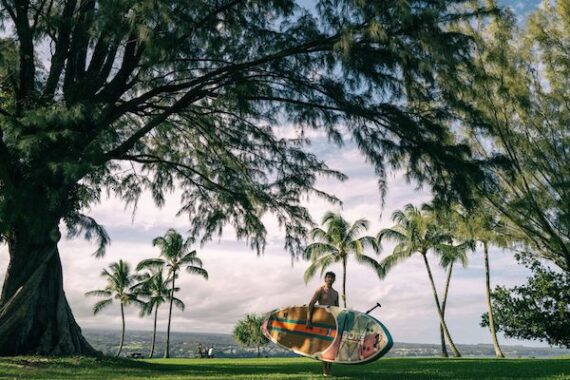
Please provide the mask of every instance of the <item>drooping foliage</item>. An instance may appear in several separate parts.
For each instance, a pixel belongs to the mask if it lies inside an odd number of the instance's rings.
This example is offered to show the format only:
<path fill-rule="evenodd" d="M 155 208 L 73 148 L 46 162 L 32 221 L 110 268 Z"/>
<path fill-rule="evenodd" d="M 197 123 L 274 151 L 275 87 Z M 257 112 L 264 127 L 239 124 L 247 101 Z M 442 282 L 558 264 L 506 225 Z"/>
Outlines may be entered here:
<path fill-rule="evenodd" d="M 465 146 L 457 146 L 446 124 L 446 108 L 440 101 L 434 77 L 440 72 L 452 73 L 455 65 L 468 60 L 469 39 L 449 27 L 473 14 L 458 1 L 363 2 L 322 0 L 310 11 L 290 0 L 266 1 L 120 1 L 3 1 L 0 14 L 7 29 L 12 31 L 2 43 L 13 48 L 3 50 L 0 157 L 1 190 L 0 233 L 6 237 L 15 223 L 33 212 L 20 204 L 32 196 L 73 227 L 88 231 L 96 225 L 81 216 L 81 210 L 99 200 L 106 190 L 135 205 L 142 191 L 150 190 L 157 205 L 163 204 L 165 195 L 176 187 L 183 189 L 181 211 L 190 217 L 193 235 L 207 239 L 227 223 L 232 223 L 241 239 L 251 237 L 252 246 L 262 249 L 265 230 L 259 217 L 266 211 L 272 211 L 285 226 L 288 247 L 296 246 L 308 216 L 297 200 L 300 194 L 312 191 L 317 173 L 342 177 L 303 149 L 303 129 L 320 128 L 338 144 L 346 138 L 343 125 L 375 166 L 382 185 L 387 163 L 406 170 L 409 176 L 430 182 L 438 193 L 465 191 L 467 173 L 477 174 Z M 295 138 L 284 138 L 276 125 L 296 125 L 300 134 Z M 41 188 L 44 196 L 22 191 L 24 178 L 26 188 Z M 100 239 L 101 248 L 108 239 Z"/>
<path fill-rule="evenodd" d="M 570 138 L 568 131 L 570 112 L 568 105 L 570 37 L 568 3 L 564 1 L 544 1 L 543 6 L 530 15 L 525 25 L 519 29 L 513 15 L 505 10 L 500 17 L 472 24 L 471 33 L 474 37 L 475 45 L 471 85 L 463 87 L 452 79 L 446 87 L 456 87 L 458 96 L 449 105 L 458 111 L 458 119 L 477 157 L 494 162 L 489 171 L 494 180 L 475 184 L 481 195 L 515 227 L 514 233 L 531 248 L 535 254 L 551 261 L 564 270 L 570 270 Z"/>

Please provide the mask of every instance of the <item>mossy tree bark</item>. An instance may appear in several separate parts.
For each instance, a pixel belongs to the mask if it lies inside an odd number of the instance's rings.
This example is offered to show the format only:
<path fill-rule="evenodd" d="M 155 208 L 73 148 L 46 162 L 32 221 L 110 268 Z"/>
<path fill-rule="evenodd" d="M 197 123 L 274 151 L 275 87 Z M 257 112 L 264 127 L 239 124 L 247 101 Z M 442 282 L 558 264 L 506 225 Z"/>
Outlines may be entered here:
<path fill-rule="evenodd" d="M 20 226 L 13 228 L 8 239 L 10 262 L 7 270 L 0 300 L 0 356 L 21 355 L 95 355 L 99 354 L 86 340 L 82 335 L 81 330 L 74 318 L 64 292 L 62 267 L 57 246 L 60 236 L 57 220 L 38 218 L 45 225 L 40 228 L 29 228 Z"/>

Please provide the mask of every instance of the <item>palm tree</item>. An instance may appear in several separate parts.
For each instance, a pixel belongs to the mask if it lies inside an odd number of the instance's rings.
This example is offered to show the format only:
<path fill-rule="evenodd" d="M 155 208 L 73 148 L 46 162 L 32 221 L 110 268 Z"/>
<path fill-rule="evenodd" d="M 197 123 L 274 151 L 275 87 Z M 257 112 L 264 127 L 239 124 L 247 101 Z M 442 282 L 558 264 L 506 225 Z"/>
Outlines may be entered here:
<path fill-rule="evenodd" d="M 119 262 L 110 264 L 109 269 L 104 269 L 100 275 L 107 280 L 107 284 L 104 289 L 87 292 L 86 295 L 91 296 L 105 297 L 107 298 L 96 303 L 93 308 L 93 313 L 97 314 L 102 310 L 113 303 L 114 299 L 118 301 L 120 305 L 121 316 L 122 320 L 122 328 L 120 344 L 116 357 L 119 357 L 123 347 L 125 332 L 125 324 L 124 307 L 134 302 L 140 305 L 140 301 L 136 297 L 136 293 L 133 292 L 132 287 L 134 281 L 134 277 L 130 272 L 130 268 L 129 264 L 120 259 Z"/>
<path fill-rule="evenodd" d="M 350 254 L 354 254 L 355 259 L 360 263 L 370 267 L 375 270 L 380 279 L 384 276 L 384 271 L 382 266 L 373 258 L 364 254 L 365 248 L 369 246 L 378 254 L 378 247 L 376 239 L 370 236 L 358 236 L 368 229 L 369 223 L 366 219 L 359 219 L 351 225 L 339 214 L 327 212 L 322 219 L 323 228 L 316 228 L 311 231 L 311 237 L 313 242 L 306 247 L 304 254 L 305 259 L 310 259 L 311 263 L 304 274 L 305 284 L 313 277 L 318 269 L 321 269 L 321 276 L 327 268 L 334 263 L 341 263 L 343 272 L 342 293 L 343 304 L 345 308 L 347 307 L 346 296 L 346 270 L 348 258 Z"/>
<path fill-rule="evenodd" d="M 257 316 L 253 314 L 248 314 L 245 318 L 239 321 L 234 328 L 233 333 L 234 340 L 239 344 L 245 347 L 255 347 L 257 350 L 257 357 L 261 356 L 260 348 L 269 343 L 269 339 L 263 335 L 261 328 L 264 318 L 263 316 Z"/>
<path fill-rule="evenodd" d="M 440 262 L 441 267 L 447 270 L 446 280 L 442 299 L 441 310 L 443 318 L 445 318 L 445 313 L 451 278 L 454 266 L 456 263 L 460 263 L 465 268 L 468 263 L 467 251 L 473 248 L 472 242 L 468 241 L 455 245 L 449 245 L 448 247 L 442 246 L 439 248 Z M 443 325 L 440 324 L 440 333 L 442 349 L 442 356 L 446 357 L 448 356 L 445 342 L 445 335 Z"/>
<path fill-rule="evenodd" d="M 449 244 L 445 244 L 450 240 L 450 235 L 445 231 L 439 228 L 433 217 L 424 214 L 411 204 L 407 204 L 403 210 L 398 210 L 393 213 L 392 220 L 397 224 L 390 228 L 381 230 L 377 236 L 379 245 L 385 239 L 395 240 L 397 244 L 391 255 L 387 257 L 381 262 L 386 272 L 400 262 L 407 259 L 417 252 L 421 255 L 425 265 L 432 289 L 440 322 L 453 353 L 457 357 L 461 356 L 451 337 L 443 316 L 441 306 L 435 285 L 432 273 L 427 256 L 428 251 L 431 250 L 442 252 L 449 248 Z"/>
<path fill-rule="evenodd" d="M 171 289 L 169 286 L 171 282 L 169 278 L 165 277 L 163 268 L 149 268 L 147 272 L 137 276 L 138 283 L 134 288 L 138 298 L 144 301 L 141 307 L 141 315 L 147 315 L 154 314 L 154 319 L 152 343 L 149 358 L 152 358 L 154 353 L 157 325 L 157 315 L 159 307 L 168 300 L 170 299 Z M 173 296 L 173 302 L 176 307 L 183 311 L 185 308 L 184 302 Z M 177 287 L 174 292 L 180 290 Z"/>
<path fill-rule="evenodd" d="M 439 249 L 434 252 L 439 255 L 439 263 L 441 267 L 447 271 L 443 297 L 442 296 L 441 309 L 444 320 L 451 279 L 455 263 L 459 263 L 465 268 L 468 263 L 467 251 L 476 249 L 473 240 L 468 240 L 454 245 L 454 239 L 458 233 L 461 216 L 457 207 L 437 207 L 433 204 L 422 204 L 421 210 L 427 216 L 433 218 L 438 227 L 444 234 L 448 235 L 448 245 L 438 244 Z M 440 323 L 441 352 L 443 357 L 448 357 L 443 326 Z"/>
<path fill-rule="evenodd" d="M 479 243 L 483 246 L 485 269 L 486 298 L 490 331 L 493 342 L 496 357 L 504 358 L 504 355 L 500 347 L 496 333 L 496 329 L 494 321 L 491 299 L 490 269 L 489 258 L 489 245 L 495 245 L 506 248 L 508 239 L 507 239 L 504 226 L 498 218 L 489 213 L 492 208 L 479 207 L 478 211 L 469 212 L 463 209 L 459 225 L 459 233 L 467 238 Z"/>
<path fill-rule="evenodd" d="M 168 273 L 168 277 L 171 282 L 171 289 L 176 289 L 175 282 L 181 268 L 185 267 L 188 273 L 198 275 L 208 280 L 208 273 L 203 267 L 202 261 L 198 258 L 195 250 L 190 250 L 191 239 L 184 240 L 182 236 L 174 229 L 169 229 L 164 236 L 158 237 L 153 240 L 153 245 L 160 248 L 162 258 L 142 260 L 137 267 L 138 271 L 145 268 L 160 268 L 165 267 Z M 171 291 L 169 298 L 169 310 L 166 345 L 164 358 L 169 358 L 169 348 L 172 310 L 174 302 L 174 291 Z"/>

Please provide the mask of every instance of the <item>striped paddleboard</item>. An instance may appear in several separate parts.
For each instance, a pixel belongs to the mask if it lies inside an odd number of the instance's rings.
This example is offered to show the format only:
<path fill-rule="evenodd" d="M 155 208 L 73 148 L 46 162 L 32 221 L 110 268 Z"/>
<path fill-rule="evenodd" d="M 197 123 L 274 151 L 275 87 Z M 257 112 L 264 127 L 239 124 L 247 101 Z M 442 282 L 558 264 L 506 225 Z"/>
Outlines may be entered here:
<path fill-rule="evenodd" d="M 324 361 L 345 364 L 361 364 L 373 361 L 381 357 L 389 351 L 393 343 L 391 335 L 383 324 L 370 315 L 353 310 L 330 306 L 324 307 L 315 305 L 311 329 L 306 326 L 308 306 L 294 306 L 276 310 L 267 314 L 262 325 L 262 333 L 273 342 L 298 354 Z"/>

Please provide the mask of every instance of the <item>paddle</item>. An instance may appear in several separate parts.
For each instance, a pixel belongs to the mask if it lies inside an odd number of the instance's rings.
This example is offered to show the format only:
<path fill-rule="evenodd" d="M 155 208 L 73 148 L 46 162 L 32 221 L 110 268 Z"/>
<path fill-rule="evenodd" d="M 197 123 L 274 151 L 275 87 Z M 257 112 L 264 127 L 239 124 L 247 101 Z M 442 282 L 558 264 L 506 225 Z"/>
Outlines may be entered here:
<path fill-rule="evenodd" d="M 368 314 L 374 310 L 375 309 L 381 307 L 381 304 L 380 303 L 376 303 L 376 305 L 372 308 L 370 310 L 366 311 L 366 314 Z"/>

